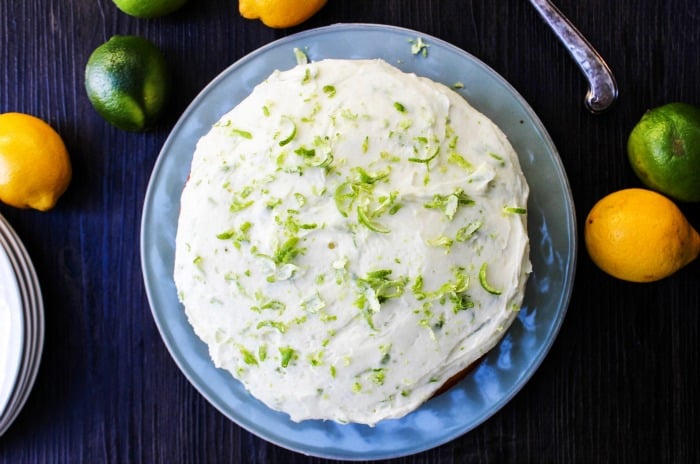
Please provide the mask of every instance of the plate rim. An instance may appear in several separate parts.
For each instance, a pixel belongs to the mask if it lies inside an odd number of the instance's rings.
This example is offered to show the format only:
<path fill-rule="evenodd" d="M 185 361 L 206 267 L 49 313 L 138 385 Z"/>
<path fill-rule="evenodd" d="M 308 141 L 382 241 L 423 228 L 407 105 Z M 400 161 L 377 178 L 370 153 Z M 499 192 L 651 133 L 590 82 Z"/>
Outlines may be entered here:
<path fill-rule="evenodd" d="M 12 226 L 4 217 L 0 214 L 0 242 L 4 243 L 6 251 L 11 252 L 9 257 L 15 267 L 15 273 L 20 286 L 23 303 L 24 327 L 24 352 L 21 364 L 21 376 L 17 380 L 0 427 L 0 435 L 4 434 L 20 414 L 30 395 L 37 377 L 43 353 L 45 330 L 45 319 L 43 301 L 40 284 L 32 261 L 22 241 Z"/>
<path fill-rule="evenodd" d="M 13 261 L 3 239 L 4 235 L 0 239 L 0 264 L 8 274 L 11 273 L 14 278 L 4 280 L 5 283 L 10 283 L 11 288 L 6 288 L 4 293 L 12 292 L 14 299 L 18 304 L 15 308 L 6 305 L 11 322 L 14 313 L 18 320 L 17 326 L 19 329 L 18 334 L 15 338 L 10 337 L 7 342 L 8 349 L 14 339 L 15 343 L 11 345 L 18 349 L 16 359 L 10 358 L 10 348 L 5 355 L 8 364 L 4 366 L 5 372 L 10 374 L 4 377 L 4 382 L 8 387 L 5 397 L 0 397 L 0 418 L 4 417 L 10 410 L 12 406 L 11 400 L 17 387 L 21 380 L 20 375 L 24 353 L 26 349 L 25 330 L 27 323 L 25 319 L 25 312 L 23 308 L 22 295 L 20 284 Z M 6 370 L 9 366 L 13 367 L 10 373 Z M 0 223 L 0 229 L 4 229 L 2 221 Z M 9 328 L 11 331 L 15 327 L 11 325 Z M 0 230 L 1 235 L 4 230 Z"/>
<path fill-rule="evenodd" d="M 278 39 L 252 51 L 226 67 L 204 86 L 187 107 L 171 130 L 155 162 L 144 198 L 140 236 L 140 250 L 143 279 L 151 312 L 161 337 L 171 357 L 181 372 L 198 392 L 223 415 L 240 427 L 257 436 L 280 447 L 304 454 L 325 458 L 348 460 L 384 459 L 405 456 L 430 449 L 455 439 L 481 425 L 502 408 L 525 386 L 547 356 L 560 330 L 570 303 L 576 271 L 578 245 L 575 209 L 571 188 L 560 156 L 549 134 L 538 116 L 516 89 L 498 73 L 474 55 L 443 40 L 422 32 L 397 26 L 367 23 L 339 23 L 307 30 Z M 279 46 L 331 31 L 357 31 L 365 30 L 379 30 L 383 32 L 400 33 L 410 37 L 420 37 L 464 57 L 483 70 L 510 94 L 528 116 L 542 141 L 549 149 L 554 170 L 559 174 L 557 180 L 569 202 L 565 205 L 566 229 L 572 232 L 568 238 L 566 275 L 568 279 L 564 283 L 558 302 L 557 317 L 550 329 L 551 335 L 545 339 L 527 371 L 512 390 L 491 405 L 474 425 L 464 430 L 454 432 L 427 447 L 391 454 L 376 454 L 365 456 L 352 456 L 324 451 L 322 455 L 277 441 L 254 430 L 234 419 L 208 396 L 194 379 L 195 375 L 183 366 L 182 361 L 176 356 L 163 330 L 163 324 L 154 305 L 155 298 L 149 283 L 147 251 L 147 232 L 148 208 L 153 200 L 156 179 L 163 167 L 164 161 L 177 133 L 181 130 L 187 118 L 216 86 L 237 68 Z"/>

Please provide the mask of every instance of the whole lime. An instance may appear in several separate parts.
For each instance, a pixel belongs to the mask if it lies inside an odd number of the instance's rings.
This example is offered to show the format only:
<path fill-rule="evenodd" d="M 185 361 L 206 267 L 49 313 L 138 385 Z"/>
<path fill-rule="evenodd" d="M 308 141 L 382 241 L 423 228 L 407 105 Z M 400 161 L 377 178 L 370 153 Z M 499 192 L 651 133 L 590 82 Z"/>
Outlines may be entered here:
<path fill-rule="evenodd" d="M 141 18 L 152 18 L 166 15 L 175 11 L 183 6 L 187 0 L 112 0 L 120 10 L 129 15 Z"/>
<path fill-rule="evenodd" d="M 645 185 L 651 188 L 681 201 L 694 202 L 700 201 L 700 108 L 684 103 L 670 103 L 647 111 L 633 129 L 629 137 L 627 147 L 629 160 L 635 173 Z"/>
<path fill-rule="evenodd" d="M 133 36 L 114 36 L 94 50 L 87 63 L 85 74 L 85 86 L 90 101 L 99 114 L 111 124 L 121 129 L 129 131 L 142 131 L 154 126 L 165 108 L 170 91 L 170 77 L 167 62 L 160 50 L 151 42 L 141 37 Z"/>

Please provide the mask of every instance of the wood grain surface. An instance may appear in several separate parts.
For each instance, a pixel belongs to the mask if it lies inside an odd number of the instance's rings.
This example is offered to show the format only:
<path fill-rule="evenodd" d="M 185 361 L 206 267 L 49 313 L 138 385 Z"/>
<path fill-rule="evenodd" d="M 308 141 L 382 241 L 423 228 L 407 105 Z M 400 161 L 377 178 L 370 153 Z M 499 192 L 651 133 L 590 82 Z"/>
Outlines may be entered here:
<path fill-rule="evenodd" d="M 165 18 L 142 20 L 123 15 L 110 0 L 0 0 L 0 112 L 19 111 L 42 117 L 59 131 L 69 148 L 75 172 L 71 187 L 52 212 L 43 213 L 0 207 L 25 244 L 37 270 L 45 299 L 46 339 L 42 364 L 33 393 L 14 426 L 0 439 L 0 463 L 326 463 L 274 446 L 236 426 L 213 408 L 185 379 L 168 353 L 151 316 L 141 276 L 139 234 L 141 211 L 150 174 L 163 142 L 186 106 L 211 79 L 242 56 L 276 39 L 306 29 L 341 22 L 381 23 L 408 27 L 440 38 L 473 54 L 505 77 L 526 99 L 545 124 L 559 151 L 573 191 L 580 237 L 586 213 L 599 198 L 614 190 L 640 185 L 627 162 L 625 148 L 628 133 L 646 109 L 676 100 L 700 105 L 700 3 L 696 0 L 559 0 L 555 2 L 606 58 L 620 85 L 620 99 L 612 110 L 601 116 L 588 115 L 582 104 L 587 85 L 575 64 L 526 0 L 330 0 L 321 12 L 299 27 L 276 31 L 238 16 L 236 0 L 190 0 L 183 9 Z M 614 280 L 595 268 L 581 242 L 574 291 L 564 325 L 544 363 L 520 393 L 492 418 L 471 432 L 433 450 L 390 461 L 404 464 L 536 462 L 587 463 L 700 463 L 700 378 L 700 261 L 662 282 L 640 285 Z M 114 34 L 139 34 L 159 45 L 173 70 L 176 91 L 162 124 L 148 133 L 127 133 L 107 125 L 91 107 L 84 90 L 84 68 L 91 51 Z M 680 204 L 693 225 L 700 229 L 700 206 Z"/>

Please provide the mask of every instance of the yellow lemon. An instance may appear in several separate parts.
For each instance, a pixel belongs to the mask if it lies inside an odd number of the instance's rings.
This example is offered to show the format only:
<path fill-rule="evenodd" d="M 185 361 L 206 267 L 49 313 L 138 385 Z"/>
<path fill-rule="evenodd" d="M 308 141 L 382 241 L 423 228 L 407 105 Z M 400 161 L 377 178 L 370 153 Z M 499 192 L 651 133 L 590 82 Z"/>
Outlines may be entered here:
<path fill-rule="evenodd" d="M 19 113 L 0 114 L 0 201 L 17 208 L 31 208 L 43 211 L 51 209 L 67 188 L 71 180 L 72 172 L 69 155 L 63 141 L 57 132 L 42 120 L 30 115 Z"/>
<path fill-rule="evenodd" d="M 607 273 L 617 278 L 633 282 L 649 282 L 659 280 L 671 275 L 695 259 L 700 252 L 700 235 L 688 222 L 683 214 L 673 202 L 661 194 L 646 189 L 625 189 L 613 193 L 601 199 L 591 210 L 586 220 L 584 234 L 587 251 L 597 266 Z"/>
<path fill-rule="evenodd" d="M 322 8 L 325 4 L 327 0 L 239 0 L 239 12 L 244 18 L 251 19 L 259 19 L 267 26 L 273 28 L 286 28 L 298 25 L 307 20 Z"/>

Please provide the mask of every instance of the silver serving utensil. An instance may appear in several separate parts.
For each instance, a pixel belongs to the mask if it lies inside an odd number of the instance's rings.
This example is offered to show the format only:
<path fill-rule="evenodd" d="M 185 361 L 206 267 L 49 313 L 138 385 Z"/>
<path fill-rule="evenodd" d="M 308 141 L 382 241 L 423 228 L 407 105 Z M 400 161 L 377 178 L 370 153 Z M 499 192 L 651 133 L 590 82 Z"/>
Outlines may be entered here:
<path fill-rule="evenodd" d="M 589 82 L 589 89 L 585 97 L 585 106 L 592 114 L 600 113 L 608 109 L 616 101 L 618 94 L 618 88 L 614 77 L 606 62 L 569 20 L 548 0 L 529 0 L 567 49 Z"/>

